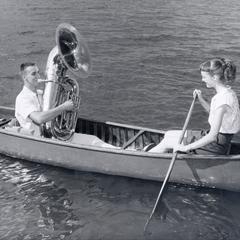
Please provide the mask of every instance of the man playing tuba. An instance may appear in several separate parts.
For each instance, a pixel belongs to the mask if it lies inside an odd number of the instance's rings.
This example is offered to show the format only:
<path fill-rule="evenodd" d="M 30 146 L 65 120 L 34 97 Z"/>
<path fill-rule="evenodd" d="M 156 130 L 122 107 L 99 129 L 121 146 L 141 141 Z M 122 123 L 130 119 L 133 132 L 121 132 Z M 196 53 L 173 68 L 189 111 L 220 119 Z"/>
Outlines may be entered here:
<path fill-rule="evenodd" d="M 45 137 L 52 137 L 59 140 L 68 141 L 77 144 L 85 144 L 106 147 L 117 148 L 104 142 L 96 136 L 85 134 L 75 133 L 75 129 L 78 117 L 78 113 L 80 108 L 80 93 L 78 81 L 71 78 L 66 74 L 68 70 L 77 76 L 87 77 L 91 70 L 91 66 L 90 55 L 86 44 L 80 35 L 74 27 L 68 24 L 60 24 L 57 29 L 56 34 L 57 46 L 54 47 L 49 54 L 46 67 L 46 80 L 41 80 L 38 67 L 35 63 L 25 63 L 21 64 L 20 69 L 21 76 L 25 85 L 22 90 L 16 98 L 15 115 L 21 127 L 30 131 L 34 131 L 34 135 L 42 135 Z M 39 85 L 45 83 L 44 96 L 43 91 L 39 91 Z"/>
<path fill-rule="evenodd" d="M 64 111 L 70 111 L 74 109 L 74 104 L 72 100 L 69 100 L 56 107 L 50 109 L 46 111 L 43 111 L 43 107 L 42 105 L 43 101 L 42 96 L 42 90 L 39 90 L 40 81 L 39 80 L 40 78 L 38 66 L 34 63 L 22 63 L 20 66 L 20 74 L 24 84 L 22 91 L 18 95 L 16 99 L 15 108 L 15 115 L 21 127 L 30 131 L 34 130 L 34 135 L 41 135 L 40 126 L 44 123 L 50 121 Z"/>
<path fill-rule="evenodd" d="M 61 62 L 60 54 L 57 45 L 50 52 L 48 58 L 46 68 L 46 74 L 47 78 L 44 96 L 44 102 L 43 106 L 45 111 L 47 111 L 56 103 L 56 99 L 59 98 L 58 94 L 63 94 L 59 91 L 56 90 L 60 88 L 57 86 L 63 82 L 65 76 L 58 75 L 63 71 L 58 71 L 62 67 L 66 67 L 63 62 Z M 55 122 L 52 122 L 46 127 L 51 129 L 50 131 L 52 132 L 54 137 L 64 141 L 63 137 L 70 142 L 76 144 L 81 144 L 98 146 L 110 148 L 118 148 L 114 146 L 106 143 L 97 137 L 92 135 L 87 134 L 83 134 L 69 131 L 67 133 L 65 129 L 60 129 L 56 132 L 55 125 L 54 127 Z M 76 122 L 71 125 L 75 126 Z M 74 82 L 78 86 L 78 82 Z M 76 121 L 72 117 L 72 121 Z M 65 135 L 64 133 L 65 132 L 69 135 Z M 75 104 L 78 108 L 80 107 Z M 85 67 L 84 71 L 87 69 Z M 80 110 L 76 109 L 74 110 Z M 79 91 L 78 92 L 79 95 Z"/>
<path fill-rule="evenodd" d="M 67 141 L 76 144 L 83 144 L 114 148 L 115 147 L 102 141 L 102 140 L 97 137 L 92 135 L 76 133 L 75 128 L 77 123 L 78 115 L 80 108 L 80 93 L 79 84 L 77 80 L 68 76 L 68 71 L 79 78 L 80 77 L 86 78 L 91 73 L 91 63 L 90 54 L 86 43 L 77 30 L 69 24 L 64 23 L 59 25 L 56 31 L 56 41 L 57 45 L 50 51 L 47 62 L 46 69 L 46 80 L 42 80 L 45 84 L 45 89 L 43 99 L 43 112 L 47 112 L 60 106 L 67 107 L 67 110 L 73 110 L 59 114 L 48 121 L 45 126 L 45 134 L 49 135 L 56 139 Z"/>

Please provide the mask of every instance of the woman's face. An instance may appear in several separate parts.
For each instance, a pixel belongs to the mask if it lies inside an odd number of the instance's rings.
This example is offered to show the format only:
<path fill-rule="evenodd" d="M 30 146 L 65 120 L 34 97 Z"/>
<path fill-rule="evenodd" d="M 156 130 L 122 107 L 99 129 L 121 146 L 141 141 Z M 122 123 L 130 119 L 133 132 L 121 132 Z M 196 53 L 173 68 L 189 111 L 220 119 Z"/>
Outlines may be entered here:
<path fill-rule="evenodd" d="M 208 88 L 212 88 L 215 87 L 216 83 L 216 81 L 215 77 L 210 74 L 210 73 L 205 71 L 201 71 L 202 81 L 206 83 L 206 87 Z"/>

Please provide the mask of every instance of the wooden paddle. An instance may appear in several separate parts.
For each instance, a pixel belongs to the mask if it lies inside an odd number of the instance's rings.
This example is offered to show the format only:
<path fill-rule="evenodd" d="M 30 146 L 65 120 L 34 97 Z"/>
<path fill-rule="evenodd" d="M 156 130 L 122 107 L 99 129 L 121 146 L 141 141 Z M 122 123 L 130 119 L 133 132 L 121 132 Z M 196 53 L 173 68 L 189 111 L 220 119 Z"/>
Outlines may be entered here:
<path fill-rule="evenodd" d="M 178 152 L 174 152 L 165 178 L 161 188 L 155 204 L 150 216 L 147 221 L 144 227 L 144 232 L 145 232 L 150 221 L 156 209 L 158 203 L 161 198 L 162 198 L 164 189 L 166 184 L 168 181 L 170 177 L 170 175 L 172 171 L 175 161 L 177 157 Z M 194 95 L 194 97 L 190 108 L 186 119 L 180 136 L 178 142 L 180 145 L 184 137 L 184 135 L 186 131 L 190 118 L 191 117 L 197 95 Z"/>

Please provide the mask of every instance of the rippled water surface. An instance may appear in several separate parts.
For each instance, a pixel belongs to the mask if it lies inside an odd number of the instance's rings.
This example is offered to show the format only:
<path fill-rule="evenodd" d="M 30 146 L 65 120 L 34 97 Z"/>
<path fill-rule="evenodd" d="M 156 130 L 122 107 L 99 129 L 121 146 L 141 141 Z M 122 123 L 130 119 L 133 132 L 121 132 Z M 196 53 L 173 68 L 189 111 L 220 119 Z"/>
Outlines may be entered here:
<path fill-rule="evenodd" d="M 27 61 L 37 61 L 43 74 L 48 53 L 55 45 L 55 30 L 59 23 L 66 22 L 73 24 L 87 40 L 92 57 L 93 71 L 89 78 L 80 80 L 82 99 L 81 116 L 106 121 L 113 121 L 155 128 L 181 128 L 192 100 L 192 92 L 194 88 L 201 88 L 209 98 L 214 92 L 206 91 L 200 80 L 198 68 L 201 62 L 212 56 L 231 57 L 240 68 L 240 23 L 240 2 L 236 0 L 230 1 L 193 0 L 189 1 L 141 0 L 120 1 L 100 0 L 63 0 L 33 1 L 1 0 L 0 5 L 0 91 L 1 105 L 14 106 L 15 98 L 23 85 L 18 75 L 20 63 Z M 65 239 L 130 239 L 236 240 L 240 239 L 240 216 L 239 193 L 210 189 L 196 188 L 173 184 L 169 186 L 164 202 L 157 210 L 146 234 L 143 234 L 143 227 L 152 209 L 160 188 L 160 183 L 135 179 L 72 171 L 59 168 L 51 167 L 0 156 L 0 239 L 6 240 Z M 191 126 L 196 128 L 207 127 L 205 114 L 199 105 L 196 105 L 192 118 Z M 240 97 L 240 84 L 237 80 L 235 88 Z"/>

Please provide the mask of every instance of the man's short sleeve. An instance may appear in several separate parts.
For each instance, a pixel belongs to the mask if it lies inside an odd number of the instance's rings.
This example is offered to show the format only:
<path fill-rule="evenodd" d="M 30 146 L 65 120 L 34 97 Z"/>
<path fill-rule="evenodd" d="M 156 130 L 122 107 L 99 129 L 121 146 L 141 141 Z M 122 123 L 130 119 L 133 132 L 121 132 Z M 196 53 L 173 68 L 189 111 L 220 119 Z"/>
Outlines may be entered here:
<path fill-rule="evenodd" d="M 31 113 L 35 111 L 39 111 L 37 107 L 34 103 L 32 99 L 22 98 L 21 99 L 17 99 L 16 102 L 16 112 L 20 115 L 25 119 L 27 119 Z"/>

